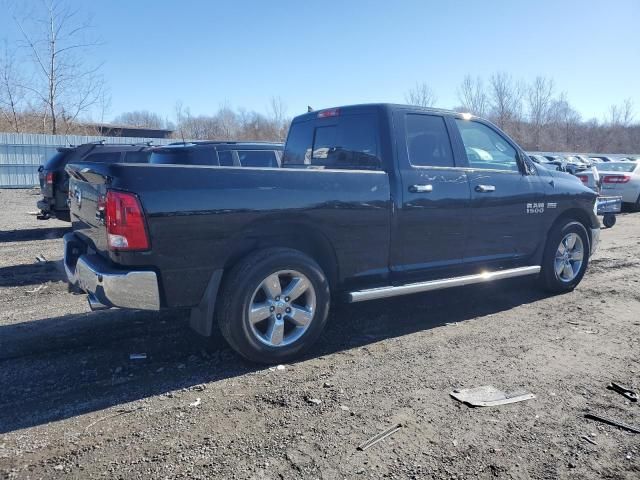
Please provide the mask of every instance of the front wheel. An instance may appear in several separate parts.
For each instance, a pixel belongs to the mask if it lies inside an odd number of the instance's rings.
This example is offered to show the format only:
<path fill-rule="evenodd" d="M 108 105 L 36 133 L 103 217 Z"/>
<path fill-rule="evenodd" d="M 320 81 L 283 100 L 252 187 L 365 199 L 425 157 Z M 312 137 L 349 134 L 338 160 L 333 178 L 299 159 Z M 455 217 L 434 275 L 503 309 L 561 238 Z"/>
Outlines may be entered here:
<path fill-rule="evenodd" d="M 589 259 L 589 239 L 586 229 L 580 222 L 569 221 L 552 227 L 544 253 L 540 278 L 543 288 L 551 292 L 560 293 L 573 290 L 581 281 L 587 268 Z"/>
<path fill-rule="evenodd" d="M 615 214 L 611 213 L 608 213 L 603 215 L 603 223 L 604 227 L 608 228 L 612 228 L 616 223 L 616 218 Z"/>
<path fill-rule="evenodd" d="M 249 360 L 262 363 L 286 362 L 303 353 L 317 340 L 327 321 L 330 299 L 328 282 L 322 270 L 314 260 L 299 251 L 282 248 L 269 248 L 251 254 L 233 268 L 223 283 L 220 300 L 216 308 L 218 322 L 221 332 L 232 348 Z"/>

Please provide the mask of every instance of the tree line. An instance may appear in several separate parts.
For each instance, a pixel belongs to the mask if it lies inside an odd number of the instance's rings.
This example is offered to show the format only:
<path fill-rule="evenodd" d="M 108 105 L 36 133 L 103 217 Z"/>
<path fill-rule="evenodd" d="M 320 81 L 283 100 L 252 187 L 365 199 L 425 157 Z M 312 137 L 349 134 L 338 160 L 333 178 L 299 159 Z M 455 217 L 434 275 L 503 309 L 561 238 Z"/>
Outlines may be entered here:
<path fill-rule="evenodd" d="M 530 81 L 516 80 L 506 72 L 496 72 L 487 79 L 477 76 L 465 75 L 456 90 L 458 103 L 453 109 L 460 112 L 467 112 L 490 120 L 506 132 L 524 148 L 530 151 L 640 153 L 640 124 L 635 121 L 633 100 L 627 98 L 618 105 L 611 105 L 600 120 L 595 118 L 585 119 L 569 101 L 567 93 L 557 90 L 553 78 L 538 76 Z M 439 103 L 437 96 L 428 83 L 418 83 L 404 96 L 407 103 L 431 108 Z"/>
<path fill-rule="evenodd" d="M 91 22 L 63 0 L 46 0 L 31 7 L 13 7 L 10 12 L 21 37 L 14 45 L 5 41 L 0 53 L 0 131 L 61 134 L 98 134 L 95 123 L 104 123 L 110 104 L 110 95 L 94 51 L 102 42 L 93 37 Z M 504 72 L 497 72 L 486 78 L 466 75 L 457 87 L 457 104 L 453 109 L 487 118 L 504 130 L 526 149 L 536 151 L 554 151 L 640 153 L 640 124 L 635 120 L 634 105 L 631 99 L 625 99 L 620 104 L 610 106 L 601 119 L 585 119 L 570 102 L 566 92 L 558 91 L 552 78 L 539 76 L 529 81 L 519 80 Z M 115 125 L 165 129 L 171 130 L 174 138 L 225 140 L 284 140 L 290 123 L 284 101 L 278 97 L 272 97 L 266 113 L 223 106 L 210 115 L 193 115 L 188 107 L 177 103 L 172 120 L 150 111 L 125 112 L 111 119 Z M 406 103 L 428 107 L 438 105 L 438 96 L 427 82 L 419 82 L 405 94 Z"/>

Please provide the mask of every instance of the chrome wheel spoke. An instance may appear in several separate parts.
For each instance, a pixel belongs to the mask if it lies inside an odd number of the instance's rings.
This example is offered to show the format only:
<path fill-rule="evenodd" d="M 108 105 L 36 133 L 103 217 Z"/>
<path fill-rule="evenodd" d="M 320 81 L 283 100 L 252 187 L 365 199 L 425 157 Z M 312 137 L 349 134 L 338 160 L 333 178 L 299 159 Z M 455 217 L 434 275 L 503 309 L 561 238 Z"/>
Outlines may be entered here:
<path fill-rule="evenodd" d="M 265 335 L 268 340 L 271 344 L 276 346 L 280 345 L 283 341 L 284 337 L 284 322 L 281 320 L 273 319 L 270 323 Z"/>
<path fill-rule="evenodd" d="M 306 326 L 310 323 L 313 318 L 313 313 L 303 308 L 298 307 L 296 308 L 292 308 L 290 313 L 287 314 L 287 318 L 298 327 L 302 327 Z"/>
<path fill-rule="evenodd" d="M 290 302 L 292 302 L 297 299 L 303 294 L 307 291 L 310 286 L 309 281 L 305 278 L 301 277 L 294 277 L 287 287 L 285 289 L 282 294 L 283 296 L 288 297 Z"/>
<path fill-rule="evenodd" d="M 265 279 L 262 284 L 264 291 L 268 298 L 272 300 L 281 295 L 281 288 L 279 275 L 276 272 Z"/>
<path fill-rule="evenodd" d="M 284 347 L 292 344 L 301 338 L 314 320 L 316 308 L 316 294 L 313 285 L 307 276 L 295 270 L 280 270 L 269 275 L 257 286 L 251 298 L 246 315 L 247 326 L 255 339 L 270 347 Z"/>
<path fill-rule="evenodd" d="M 251 307 L 249 314 L 249 319 L 252 324 L 259 323 L 271 315 L 270 309 L 270 304 L 266 303 L 254 303 Z"/>
<path fill-rule="evenodd" d="M 556 252 L 554 262 L 554 268 L 556 276 L 561 282 L 570 282 L 574 280 L 581 270 L 585 258 L 584 253 L 584 246 L 582 238 L 577 233 L 568 233 L 561 241 Z"/>

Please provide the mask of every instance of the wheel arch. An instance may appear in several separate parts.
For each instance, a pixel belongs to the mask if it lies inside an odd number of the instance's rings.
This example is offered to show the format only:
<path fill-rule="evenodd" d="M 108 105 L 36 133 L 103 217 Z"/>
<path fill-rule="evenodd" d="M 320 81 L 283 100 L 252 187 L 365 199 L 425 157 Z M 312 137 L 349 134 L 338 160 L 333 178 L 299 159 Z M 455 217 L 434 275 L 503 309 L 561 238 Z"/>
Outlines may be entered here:
<path fill-rule="evenodd" d="M 547 240 L 553 230 L 553 229 L 564 222 L 571 221 L 575 221 L 581 224 L 586 231 L 589 244 L 589 252 L 591 249 L 592 241 L 592 234 L 591 230 L 592 226 L 592 221 L 590 215 L 586 213 L 583 209 L 577 208 L 571 208 L 562 212 L 549 227 L 547 231 Z"/>
<path fill-rule="evenodd" d="M 218 292 L 225 280 L 225 275 L 238 262 L 252 252 L 273 247 L 282 247 L 297 250 L 307 255 L 319 264 L 327 279 L 331 290 L 336 289 L 339 282 L 339 269 L 336 254 L 332 244 L 325 234 L 308 222 L 302 221 L 282 221 L 278 219 L 270 218 L 261 221 L 252 223 L 230 238 L 226 245 L 224 259 L 214 271 L 199 304 L 191 309 L 190 320 L 191 329 L 202 335 L 209 337 L 212 333 Z"/>
<path fill-rule="evenodd" d="M 320 229 L 304 221 L 282 221 L 264 220 L 250 225 L 232 238 L 228 243 L 228 253 L 225 258 L 222 268 L 226 271 L 231 268 L 240 260 L 251 252 L 267 248 L 278 247 L 290 248 L 301 252 L 309 256 L 319 264 L 327 278 L 331 289 L 336 288 L 339 281 L 339 268 L 336 253 L 332 243 Z"/>

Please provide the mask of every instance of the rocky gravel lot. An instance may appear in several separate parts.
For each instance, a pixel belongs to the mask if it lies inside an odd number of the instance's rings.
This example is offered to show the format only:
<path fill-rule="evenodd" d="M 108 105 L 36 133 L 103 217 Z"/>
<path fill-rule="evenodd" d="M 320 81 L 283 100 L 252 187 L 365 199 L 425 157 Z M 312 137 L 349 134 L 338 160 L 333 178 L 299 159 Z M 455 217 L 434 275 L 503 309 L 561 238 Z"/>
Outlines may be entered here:
<path fill-rule="evenodd" d="M 36 190 L 0 190 L 0 478 L 323 478 L 395 478 L 640 479 L 640 435 L 583 418 L 589 411 L 640 427 L 640 406 L 605 388 L 612 379 L 640 389 L 640 214 L 622 214 L 613 229 L 603 231 L 602 243 L 580 287 L 568 295 L 546 296 L 528 279 L 336 307 L 324 336 L 307 358 L 276 370 L 244 362 L 219 339 L 203 340 L 188 330 L 186 312 L 89 311 L 84 296 L 68 294 L 61 267 L 62 237 L 69 225 L 55 220 L 39 221 L 27 212 L 35 210 Z M 508 391 L 522 388 L 537 395 L 533 400 L 494 408 L 472 409 L 449 397 L 450 390 L 489 384 Z M 398 422 L 402 429 L 364 452 L 355 449 L 363 441 Z M 130 360 L 132 353 L 146 353 L 146 359 Z"/>

